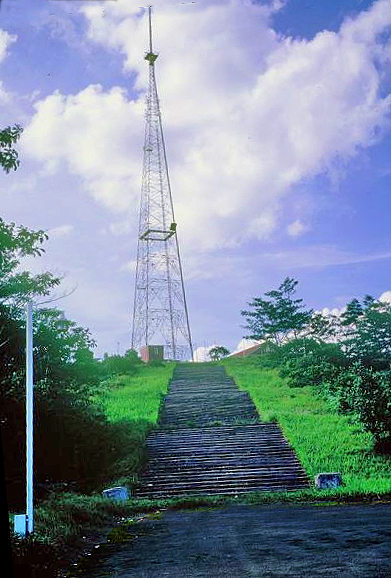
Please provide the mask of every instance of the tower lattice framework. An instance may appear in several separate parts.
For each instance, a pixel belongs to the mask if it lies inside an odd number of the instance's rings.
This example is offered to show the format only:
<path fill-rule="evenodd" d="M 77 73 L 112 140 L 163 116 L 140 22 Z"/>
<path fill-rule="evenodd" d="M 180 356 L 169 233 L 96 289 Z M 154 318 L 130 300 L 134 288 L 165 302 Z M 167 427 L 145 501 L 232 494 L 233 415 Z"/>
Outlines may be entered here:
<path fill-rule="evenodd" d="M 142 180 L 134 302 L 132 338 L 132 348 L 138 350 L 143 346 L 154 345 L 164 345 L 164 358 L 178 360 L 193 359 L 193 351 L 178 240 L 163 131 L 155 74 L 155 62 L 158 55 L 153 52 L 152 41 L 151 7 L 149 7 L 149 51 L 145 57 L 149 66 L 149 85 L 146 103 L 146 116 Z"/>

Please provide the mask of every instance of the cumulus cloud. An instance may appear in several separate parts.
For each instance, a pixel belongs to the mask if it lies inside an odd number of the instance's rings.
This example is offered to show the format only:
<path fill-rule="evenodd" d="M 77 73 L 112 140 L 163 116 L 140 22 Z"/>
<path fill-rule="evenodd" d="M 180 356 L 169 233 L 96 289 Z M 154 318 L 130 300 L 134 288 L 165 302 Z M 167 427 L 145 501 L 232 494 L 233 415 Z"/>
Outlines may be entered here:
<path fill-rule="evenodd" d="M 63 95 L 58 91 L 34 104 L 36 111 L 30 123 L 25 129 L 20 142 L 24 153 L 43 162 L 47 173 L 51 174 L 61 161 L 66 161 L 71 171 L 84 179 L 86 191 L 102 204 L 114 211 L 125 212 L 138 198 L 139 192 L 140 164 L 141 154 L 134 154 L 132 143 L 139 140 L 143 130 L 143 104 L 128 100 L 125 91 L 117 86 L 105 92 L 100 85 L 91 85 L 76 95 Z"/>
<path fill-rule="evenodd" d="M 379 0 L 368 10 L 344 22 L 338 32 L 321 31 L 311 40 L 278 36 L 272 28 L 271 16 L 283 3 L 275 2 L 268 6 L 235 0 L 202 2 L 185 6 L 161 0 L 154 3 L 155 45 L 160 54 L 156 65 L 176 213 L 182 244 L 197 251 L 236 246 L 248 238 L 269 239 L 279 225 L 281 203 L 294 184 L 323 172 L 333 170 L 378 141 L 389 126 L 391 95 L 385 93 L 382 83 L 390 57 L 389 28 L 391 24 L 390 0 Z M 100 86 L 90 86 L 76 95 L 65 96 L 57 92 L 36 104 L 36 112 L 23 138 L 27 151 L 43 161 L 58 159 L 66 162 L 72 171 L 84 179 L 86 190 L 100 203 L 119 212 L 126 212 L 139 195 L 140 184 L 144 97 L 147 84 L 148 67 L 143 58 L 147 42 L 147 24 L 145 11 L 126 0 L 101 4 L 90 3 L 79 8 L 87 20 L 89 41 L 122 52 L 125 70 L 137 73 L 136 92 L 130 97 L 117 86 L 106 92 Z M 296 236 L 304 230 L 299 218 L 287 228 L 287 235 Z"/>
<path fill-rule="evenodd" d="M 216 346 L 216 344 L 208 346 L 204 346 L 206 347 L 201 346 L 195 349 L 193 357 L 195 362 L 203 362 L 210 361 L 210 358 L 209 353 L 212 348 Z"/>
<path fill-rule="evenodd" d="M 17 40 L 17 35 L 11 35 L 6 31 L 0 28 L 0 65 L 5 59 L 8 55 L 9 46 Z M 4 87 L 3 83 L 0 80 L 0 103 L 3 104 L 9 103 L 11 97 L 11 93 L 7 92 Z"/>

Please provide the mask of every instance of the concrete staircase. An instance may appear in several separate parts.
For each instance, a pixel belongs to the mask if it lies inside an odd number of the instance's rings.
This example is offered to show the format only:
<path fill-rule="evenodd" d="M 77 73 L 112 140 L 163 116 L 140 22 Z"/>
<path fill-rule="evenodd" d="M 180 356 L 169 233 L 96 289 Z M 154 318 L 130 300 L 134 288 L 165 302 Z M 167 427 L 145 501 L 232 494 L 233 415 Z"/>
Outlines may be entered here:
<path fill-rule="evenodd" d="M 135 496 L 153 498 L 188 495 L 235 494 L 254 491 L 283 491 L 303 489 L 310 486 L 308 477 L 277 424 L 260 422 L 258 413 L 249 395 L 239 390 L 233 379 L 227 376 L 224 368 L 208 364 L 181 364 L 175 369 L 168 393 L 161 409 L 159 420 L 160 429 L 153 432 L 147 437 L 148 463 Z"/>

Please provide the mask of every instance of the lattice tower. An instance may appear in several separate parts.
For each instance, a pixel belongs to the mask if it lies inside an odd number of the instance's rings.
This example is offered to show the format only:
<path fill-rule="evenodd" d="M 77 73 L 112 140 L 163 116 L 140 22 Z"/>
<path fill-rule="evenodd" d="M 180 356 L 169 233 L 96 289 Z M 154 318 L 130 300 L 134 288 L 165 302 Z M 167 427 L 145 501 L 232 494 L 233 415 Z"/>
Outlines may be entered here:
<path fill-rule="evenodd" d="M 149 66 L 149 86 L 146 101 L 146 115 L 142 180 L 134 302 L 132 338 L 132 348 L 137 350 L 143 346 L 154 345 L 164 345 L 164 358 L 178 360 L 193 359 L 193 352 L 177 232 L 168 168 L 165 144 L 155 74 L 155 62 L 158 56 L 152 49 L 152 34 L 151 7 L 149 7 L 149 51 L 145 57 Z"/>

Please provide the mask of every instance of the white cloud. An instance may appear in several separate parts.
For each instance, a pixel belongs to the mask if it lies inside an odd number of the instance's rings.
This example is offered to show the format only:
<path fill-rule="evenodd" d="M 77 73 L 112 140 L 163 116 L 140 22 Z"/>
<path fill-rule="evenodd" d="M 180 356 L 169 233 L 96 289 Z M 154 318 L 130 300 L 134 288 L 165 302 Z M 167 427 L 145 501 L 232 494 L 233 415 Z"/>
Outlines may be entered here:
<path fill-rule="evenodd" d="M 5 59 L 8 55 L 8 50 L 11 44 L 17 41 L 17 35 L 11 35 L 6 31 L 0 28 L 0 65 Z M 12 94 L 8 92 L 4 89 L 3 83 L 4 82 L 0 81 L 0 104 L 8 104 L 11 100 Z"/>
<path fill-rule="evenodd" d="M 55 239 L 67 236 L 74 230 L 74 226 L 69 224 L 65 224 L 48 230 L 47 233 L 50 239 Z"/>
<path fill-rule="evenodd" d="M 235 246 L 247 238 L 269 239 L 278 226 L 281 201 L 292 186 L 323 171 L 331 171 L 376 142 L 389 126 L 391 95 L 380 96 L 381 83 L 390 52 L 390 42 L 385 33 L 391 24 L 390 0 L 380 0 L 356 18 L 345 21 L 338 32 L 321 31 L 311 40 L 279 37 L 270 26 L 270 14 L 282 4 L 275 2 L 272 8 L 237 0 L 181 5 L 162 0 L 155 3 L 154 17 L 155 47 L 161 53 L 157 62 L 157 79 L 161 100 L 175 206 L 181 241 L 190 251 Z M 144 95 L 132 100 L 117 86 L 106 92 L 99 86 L 90 86 L 76 95 L 65 96 L 57 92 L 36 104 L 36 112 L 22 139 L 27 151 L 41 161 L 65 160 L 73 172 L 83 178 L 86 190 L 98 201 L 113 210 L 123 212 L 138 205 L 141 173 Z M 79 9 L 87 19 L 89 40 L 124 54 L 124 67 L 137 73 L 137 88 L 144 92 L 147 82 L 148 67 L 143 58 L 147 42 L 147 21 L 137 2 L 120 1 L 85 5 Z M 297 220 L 286 232 L 293 236 L 301 233 L 299 214 Z"/>
<path fill-rule="evenodd" d="M 138 142 L 143 131 L 143 104 L 129 101 L 124 90 L 115 86 L 106 93 L 100 85 L 91 85 L 76 95 L 63 95 L 58 91 L 35 104 L 36 113 L 22 135 L 20 143 L 24 153 L 45 163 L 45 172 L 50 175 L 63 159 L 67 162 L 72 173 L 83 177 L 86 189 L 97 201 L 115 211 L 122 212 L 127 210 L 133 201 L 137 203 L 140 189 L 141 153 L 134 154 L 132 144 Z"/>
<path fill-rule="evenodd" d="M 287 228 L 287 232 L 290 237 L 297 237 L 301 235 L 307 230 L 306 226 L 302 223 L 300 219 L 298 219 L 293 222 L 289 224 Z"/>
<path fill-rule="evenodd" d="M 209 351 L 214 347 L 216 346 L 216 344 L 204 347 L 201 346 L 195 349 L 193 357 L 195 362 L 203 362 L 210 361 Z"/>
<path fill-rule="evenodd" d="M 129 261 L 128 261 L 121 266 L 119 270 L 122 271 L 131 271 L 133 274 L 136 270 L 137 264 L 137 261 L 135 260 L 131 260 Z"/>
<path fill-rule="evenodd" d="M 129 220 L 124 220 L 126 221 L 122 221 L 114 222 L 109 225 L 109 229 L 112 234 L 116 236 L 120 236 L 128 234 L 132 231 L 132 228 L 130 223 Z"/>
<path fill-rule="evenodd" d="M 287 270 L 295 268 L 310 268 L 317 269 L 332 266 L 371 262 L 382 260 L 391 259 L 391 251 L 386 251 L 382 253 L 362 254 L 356 254 L 341 250 L 336 245 L 315 245 L 296 249 L 277 252 L 263 253 L 260 256 L 260 262 L 273 263 L 274 267 Z"/>
<path fill-rule="evenodd" d="M 382 293 L 380 297 L 379 296 L 379 301 L 383 302 L 384 303 L 391 303 L 391 291 L 387 291 L 383 293 Z"/>
<path fill-rule="evenodd" d="M 9 46 L 17 40 L 17 35 L 13 35 L 9 34 L 6 30 L 0 29 L 0 65 L 6 57 L 8 53 L 8 50 Z"/>

